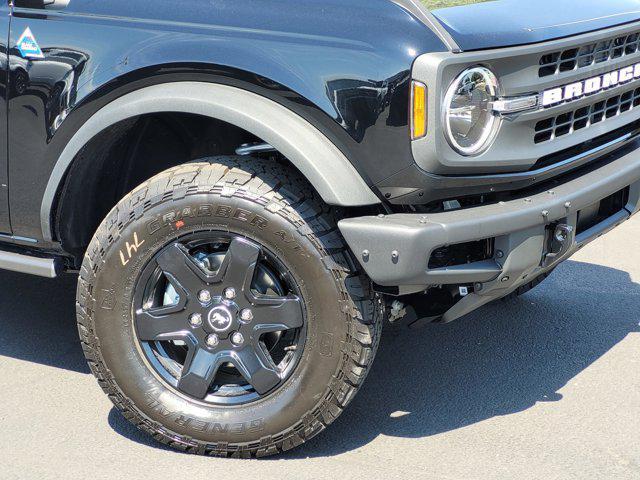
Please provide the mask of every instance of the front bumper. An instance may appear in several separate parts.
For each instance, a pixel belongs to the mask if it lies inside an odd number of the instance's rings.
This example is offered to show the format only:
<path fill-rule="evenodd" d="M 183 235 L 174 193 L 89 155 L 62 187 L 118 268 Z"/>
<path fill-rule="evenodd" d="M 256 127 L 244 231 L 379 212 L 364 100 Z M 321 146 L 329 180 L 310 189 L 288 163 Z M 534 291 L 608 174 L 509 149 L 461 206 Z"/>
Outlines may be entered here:
<path fill-rule="evenodd" d="M 398 287 L 398 294 L 419 292 L 435 285 L 473 285 L 472 292 L 455 305 L 444 317 L 445 321 L 453 320 L 494 299 L 502 297 L 554 267 L 591 241 L 630 218 L 640 207 L 640 144 L 637 143 L 612 154 L 608 163 L 583 175 L 555 186 L 550 190 L 520 199 L 473 208 L 433 214 L 403 214 L 345 219 L 338 223 L 344 237 L 366 272 L 375 283 L 384 287 Z M 429 260 L 433 251 L 445 246 L 488 239 L 494 242 L 494 257 L 482 261 L 449 267 L 429 269 Z M 578 229 L 578 215 L 604 199 L 628 187 L 626 206 L 586 229 Z M 571 232 L 559 251 L 550 251 L 550 240 L 557 225 L 568 226 Z"/>

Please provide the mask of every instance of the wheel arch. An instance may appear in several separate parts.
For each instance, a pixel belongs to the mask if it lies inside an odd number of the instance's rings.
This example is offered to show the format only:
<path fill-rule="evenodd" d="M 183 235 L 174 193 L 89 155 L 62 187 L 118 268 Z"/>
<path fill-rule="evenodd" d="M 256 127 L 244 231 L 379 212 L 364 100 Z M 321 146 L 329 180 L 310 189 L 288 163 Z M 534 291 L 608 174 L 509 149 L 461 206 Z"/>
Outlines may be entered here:
<path fill-rule="evenodd" d="M 65 175 L 84 146 L 102 132 L 120 122 L 146 114 L 169 112 L 194 114 L 222 121 L 243 129 L 270 144 L 290 161 L 306 178 L 328 204 L 343 206 L 377 205 L 380 201 L 346 156 L 324 135 L 310 123 L 292 111 L 276 102 L 260 95 L 240 88 L 221 84 L 193 81 L 184 81 L 158 84 L 135 90 L 107 104 L 91 116 L 73 136 L 66 145 L 55 164 L 47 184 L 41 206 L 41 226 L 43 238 L 48 241 L 53 240 L 52 220 L 57 196 L 64 184 Z"/>

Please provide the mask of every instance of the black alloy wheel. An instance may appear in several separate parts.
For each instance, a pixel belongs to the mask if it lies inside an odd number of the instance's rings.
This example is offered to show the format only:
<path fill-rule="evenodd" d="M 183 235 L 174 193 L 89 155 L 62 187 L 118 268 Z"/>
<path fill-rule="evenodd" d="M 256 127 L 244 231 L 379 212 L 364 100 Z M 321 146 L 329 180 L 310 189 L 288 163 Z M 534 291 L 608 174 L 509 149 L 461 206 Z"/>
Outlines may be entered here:
<path fill-rule="evenodd" d="M 275 256 L 257 243 L 242 236 L 220 232 L 207 231 L 190 235 L 164 247 L 145 269 L 136 287 L 134 306 L 134 330 L 146 359 L 163 380 L 180 392 L 199 401 L 223 405 L 245 403 L 261 398 L 284 383 L 301 356 L 304 346 L 304 307 L 297 286 L 284 266 Z"/>

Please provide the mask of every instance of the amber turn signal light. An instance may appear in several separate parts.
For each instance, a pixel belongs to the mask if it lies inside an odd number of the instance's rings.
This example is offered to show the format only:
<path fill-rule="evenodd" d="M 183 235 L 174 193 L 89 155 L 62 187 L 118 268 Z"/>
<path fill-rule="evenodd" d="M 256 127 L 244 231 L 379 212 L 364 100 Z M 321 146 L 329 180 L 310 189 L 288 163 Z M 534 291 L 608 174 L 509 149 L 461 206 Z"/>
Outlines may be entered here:
<path fill-rule="evenodd" d="M 425 84 L 415 81 L 412 82 L 411 101 L 412 110 L 411 115 L 411 135 L 413 140 L 421 138 L 425 136 L 427 132 L 427 88 Z"/>

